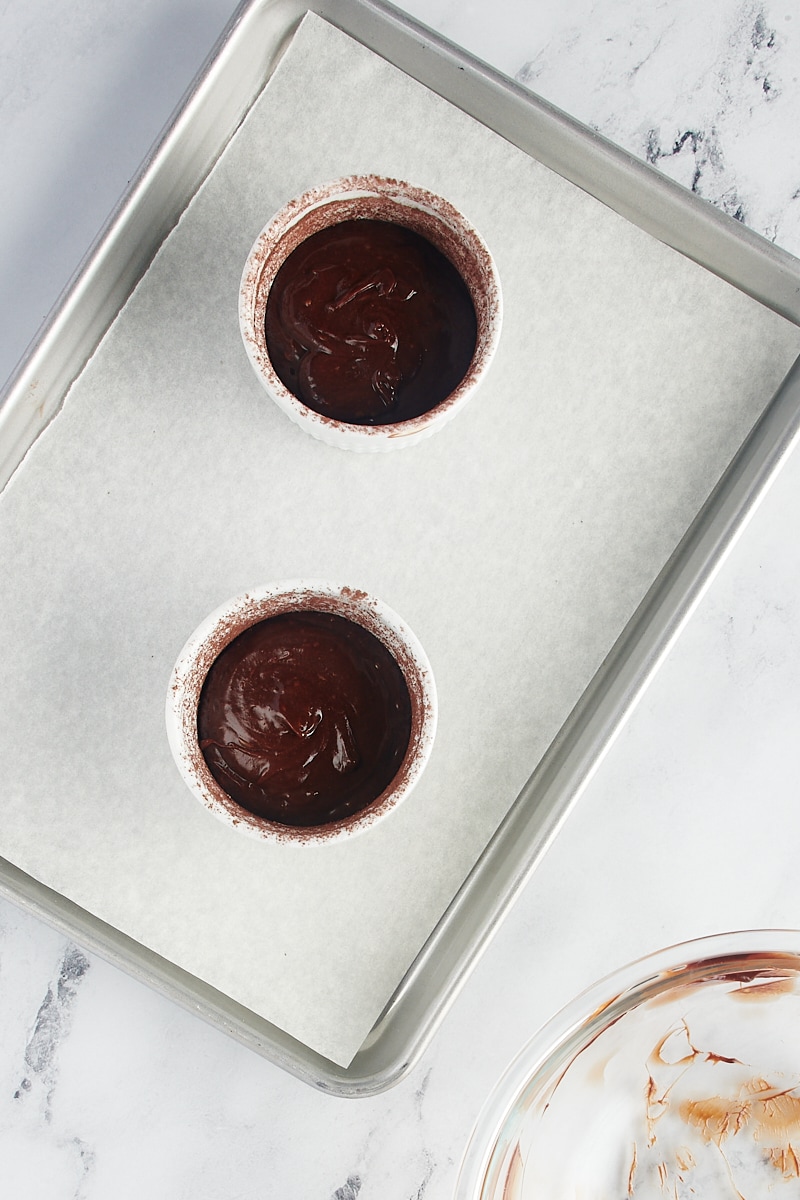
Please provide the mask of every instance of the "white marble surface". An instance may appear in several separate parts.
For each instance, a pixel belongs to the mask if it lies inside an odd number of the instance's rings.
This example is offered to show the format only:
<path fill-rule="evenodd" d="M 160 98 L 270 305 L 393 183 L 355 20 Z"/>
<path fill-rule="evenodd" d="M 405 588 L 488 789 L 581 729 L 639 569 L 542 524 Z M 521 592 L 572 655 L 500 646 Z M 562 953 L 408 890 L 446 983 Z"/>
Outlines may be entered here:
<path fill-rule="evenodd" d="M 795 455 L 766 498 L 549 854 L 468 983 L 421 1063 L 404 1083 L 371 1101 L 334 1100 L 291 1078 L 8 904 L 0 905 L 0 1194 L 20 1200 L 307 1198 L 319 1200 L 445 1200 L 452 1195 L 458 1163 L 479 1107 L 508 1060 L 540 1023 L 585 985 L 627 960 L 678 939 L 740 927 L 800 927 L 796 753 L 800 720 L 800 462 Z M 534 6 L 523 0 L 406 0 L 410 11 L 666 171 L 795 254 L 800 253 L 800 2 L 581 0 Z M 224 0 L 87 1 L 68 7 L 51 0 L 8 0 L 0 15 L 0 376 L 9 372 L 230 13 Z"/>

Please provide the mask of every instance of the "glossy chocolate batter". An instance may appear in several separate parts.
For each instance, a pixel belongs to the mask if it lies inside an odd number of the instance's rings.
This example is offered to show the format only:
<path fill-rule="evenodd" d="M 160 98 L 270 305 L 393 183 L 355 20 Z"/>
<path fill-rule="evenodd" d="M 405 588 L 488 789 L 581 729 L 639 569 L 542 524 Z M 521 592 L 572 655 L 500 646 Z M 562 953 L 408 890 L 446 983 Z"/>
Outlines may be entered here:
<path fill-rule="evenodd" d="M 265 326 L 268 353 L 277 374 L 286 387 L 315 412 L 353 425 L 380 425 L 404 421 L 427 412 L 444 400 L 466 376 L 476 344 L 477 322 L 468 287 L 450 261 L 424 237 L 400 225 L 368 219 L 349 220 L 314 233 L 288 256 L 276 275 L 268 297 Z"/>
<path fill-rule="evenodd" d="M 210 667 L 198 704 L 198 741 L 211 773 L 228 795 L 250 812 L 287 826 L 308 827 L 339 821 L 369 806 L 395 777 L 408 745 L 411 731 L 411 703 L 405 679 L 394 657 L 377 638 L 359 625 L 333 613 L 300 611 L 274 616 L 249 628 L 226 647 Z"/>

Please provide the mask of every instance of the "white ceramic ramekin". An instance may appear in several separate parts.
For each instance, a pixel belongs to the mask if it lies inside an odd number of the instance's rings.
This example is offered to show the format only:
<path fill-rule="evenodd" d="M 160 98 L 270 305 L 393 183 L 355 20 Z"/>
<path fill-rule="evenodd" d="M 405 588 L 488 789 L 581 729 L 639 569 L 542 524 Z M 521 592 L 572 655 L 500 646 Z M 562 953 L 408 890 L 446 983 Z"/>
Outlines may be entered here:
<path fill-rule="evenodd" d="M 311 435 L 330 444 L 355 451 L 384 451 L 416 443 L 442 427 L 464 406 L 485 375 L 498 344 L 502 320 L 502 302 L 499 278 L 492 256 L 480 235 L 457 209 L 445 199 L 405 182 L 374 176 L 351 176 L 311 189 L 282 208 L 259 235 L 246 262 L 239 292 L 239 321 L 246 352 L 261 383 L 282 410 Z M 453 263 L 469 288 L 477 318 L 477 343 L 469 368 L 461 383 L 432 410 L 408 421 L 376 426 L 351 424 L 324 416 L 309 408 L 283 385 L 270 360 L 266 345 L 265 322 L 268 293 L 278 271 L 288 255 L 309 236 L 332 225 L 359 218 L 387 221 L 410 228 L 425 237 Z"/>
<path fill-rule="evenodd" d="M 218 817 L 246 834 L 268 841 L 306 843 L 310 841 L 346 839 L 371 827 L 408 795 L 419 778 L 432 749 L 437 721 L 437 698 L 431 666 L 418 639 L 399 616 L 379 599 L 355 588 L 325 582 L 297 580 L 269 584 L 233 598 L 209 615 L 190 637 L 179 656 L 170 680 L 166 704 L 166 721 L 169 744 L 179 770 L 191 791 Z M 313 827 L 288 826 L 264 819 L 245 810 L 225 792 L 210 772 L 198 743 L 197 709 L 201 691 L 211 665 L 227 645 L 250 626 L 279 614 L 309 610 L 337 614 L 363 626 L 386 646 L 402 670 L 411 700 L 411 733 L 407 750 L 394 779 L 370 805 L 342 821 Z"/>

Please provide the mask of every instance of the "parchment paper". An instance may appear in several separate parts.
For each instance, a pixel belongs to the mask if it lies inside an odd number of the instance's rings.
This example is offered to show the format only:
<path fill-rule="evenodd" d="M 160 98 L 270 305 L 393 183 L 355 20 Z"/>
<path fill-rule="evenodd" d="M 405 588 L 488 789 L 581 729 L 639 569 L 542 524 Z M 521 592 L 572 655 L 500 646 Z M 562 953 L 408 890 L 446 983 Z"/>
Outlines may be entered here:
<path fill-rule="evenodd" d="M 0 502 L 2 717 L 2 853 L 25 870 L 341 1064 L 348 1064 L 437 919 L 799 350 L 800 331 L 652 239 L 317 18 L 308 17 L 257 103 Z M 186 637 L 211 609 L 248 586 L 293 577 L 330 578 L 372 590 L 403 615 L 427 648 L 440 694 L 440 725 L 432 759 L 418 789 L 390 819 L 352 844 L 272 847 L 252 841 L 213 818 L 184 788 L 166 746 L 163 711 L 169 671 Z M 291 424 L 266 397 L 246 360 L 236 324 L 241 266 L 258 232 L 281 204 L 310 186 L 355 171 L 403 177 L 449 197 L 483 233 L 499 267 L 506 310 L 501 348 L 486 384 L 449 428 L 417 447 L 384 455 L 357 455 L 320 445 Z"/>

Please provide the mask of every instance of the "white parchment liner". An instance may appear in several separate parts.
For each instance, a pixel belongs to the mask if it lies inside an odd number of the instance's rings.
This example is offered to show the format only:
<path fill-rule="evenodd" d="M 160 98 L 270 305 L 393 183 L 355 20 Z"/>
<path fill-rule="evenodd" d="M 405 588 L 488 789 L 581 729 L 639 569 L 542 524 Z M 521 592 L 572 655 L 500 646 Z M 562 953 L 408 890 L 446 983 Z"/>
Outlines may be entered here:
<path fill-rule="evenodd" d="M 340 1063 L 349 1062 L 413 957 L 800 348 L 800 331 L 644 234 L 317 18 L 307 18 L 261 98 L 1 500 L 0 536 L 2 814 L 0 852 L 28 872 Z M 163 730 L 163 701 L 172 663 L 190 631 L 223 599 L 258 582 L 304 576 L 353 579 L 389 604 L 412 626 L 429 654 L 440 694 L 438 740 L 422 781 L 400 809 L 366 836 L 341 845 L 274 846 L 243 838 L 196 804 L 174 768 Z M 237 326 L 237 294 L 243 263 L 260 228 L 287 199 L 324 180 L 362 171 L 403 178 L 452 200 L 483 235 L 499 267 L 505 310 L 502 342 L 488 379 L 461 415 L 435 438 L 396 455 L 352 455 L 315 442 L 292 425 L 265 396 L 244 356 Z"/>

